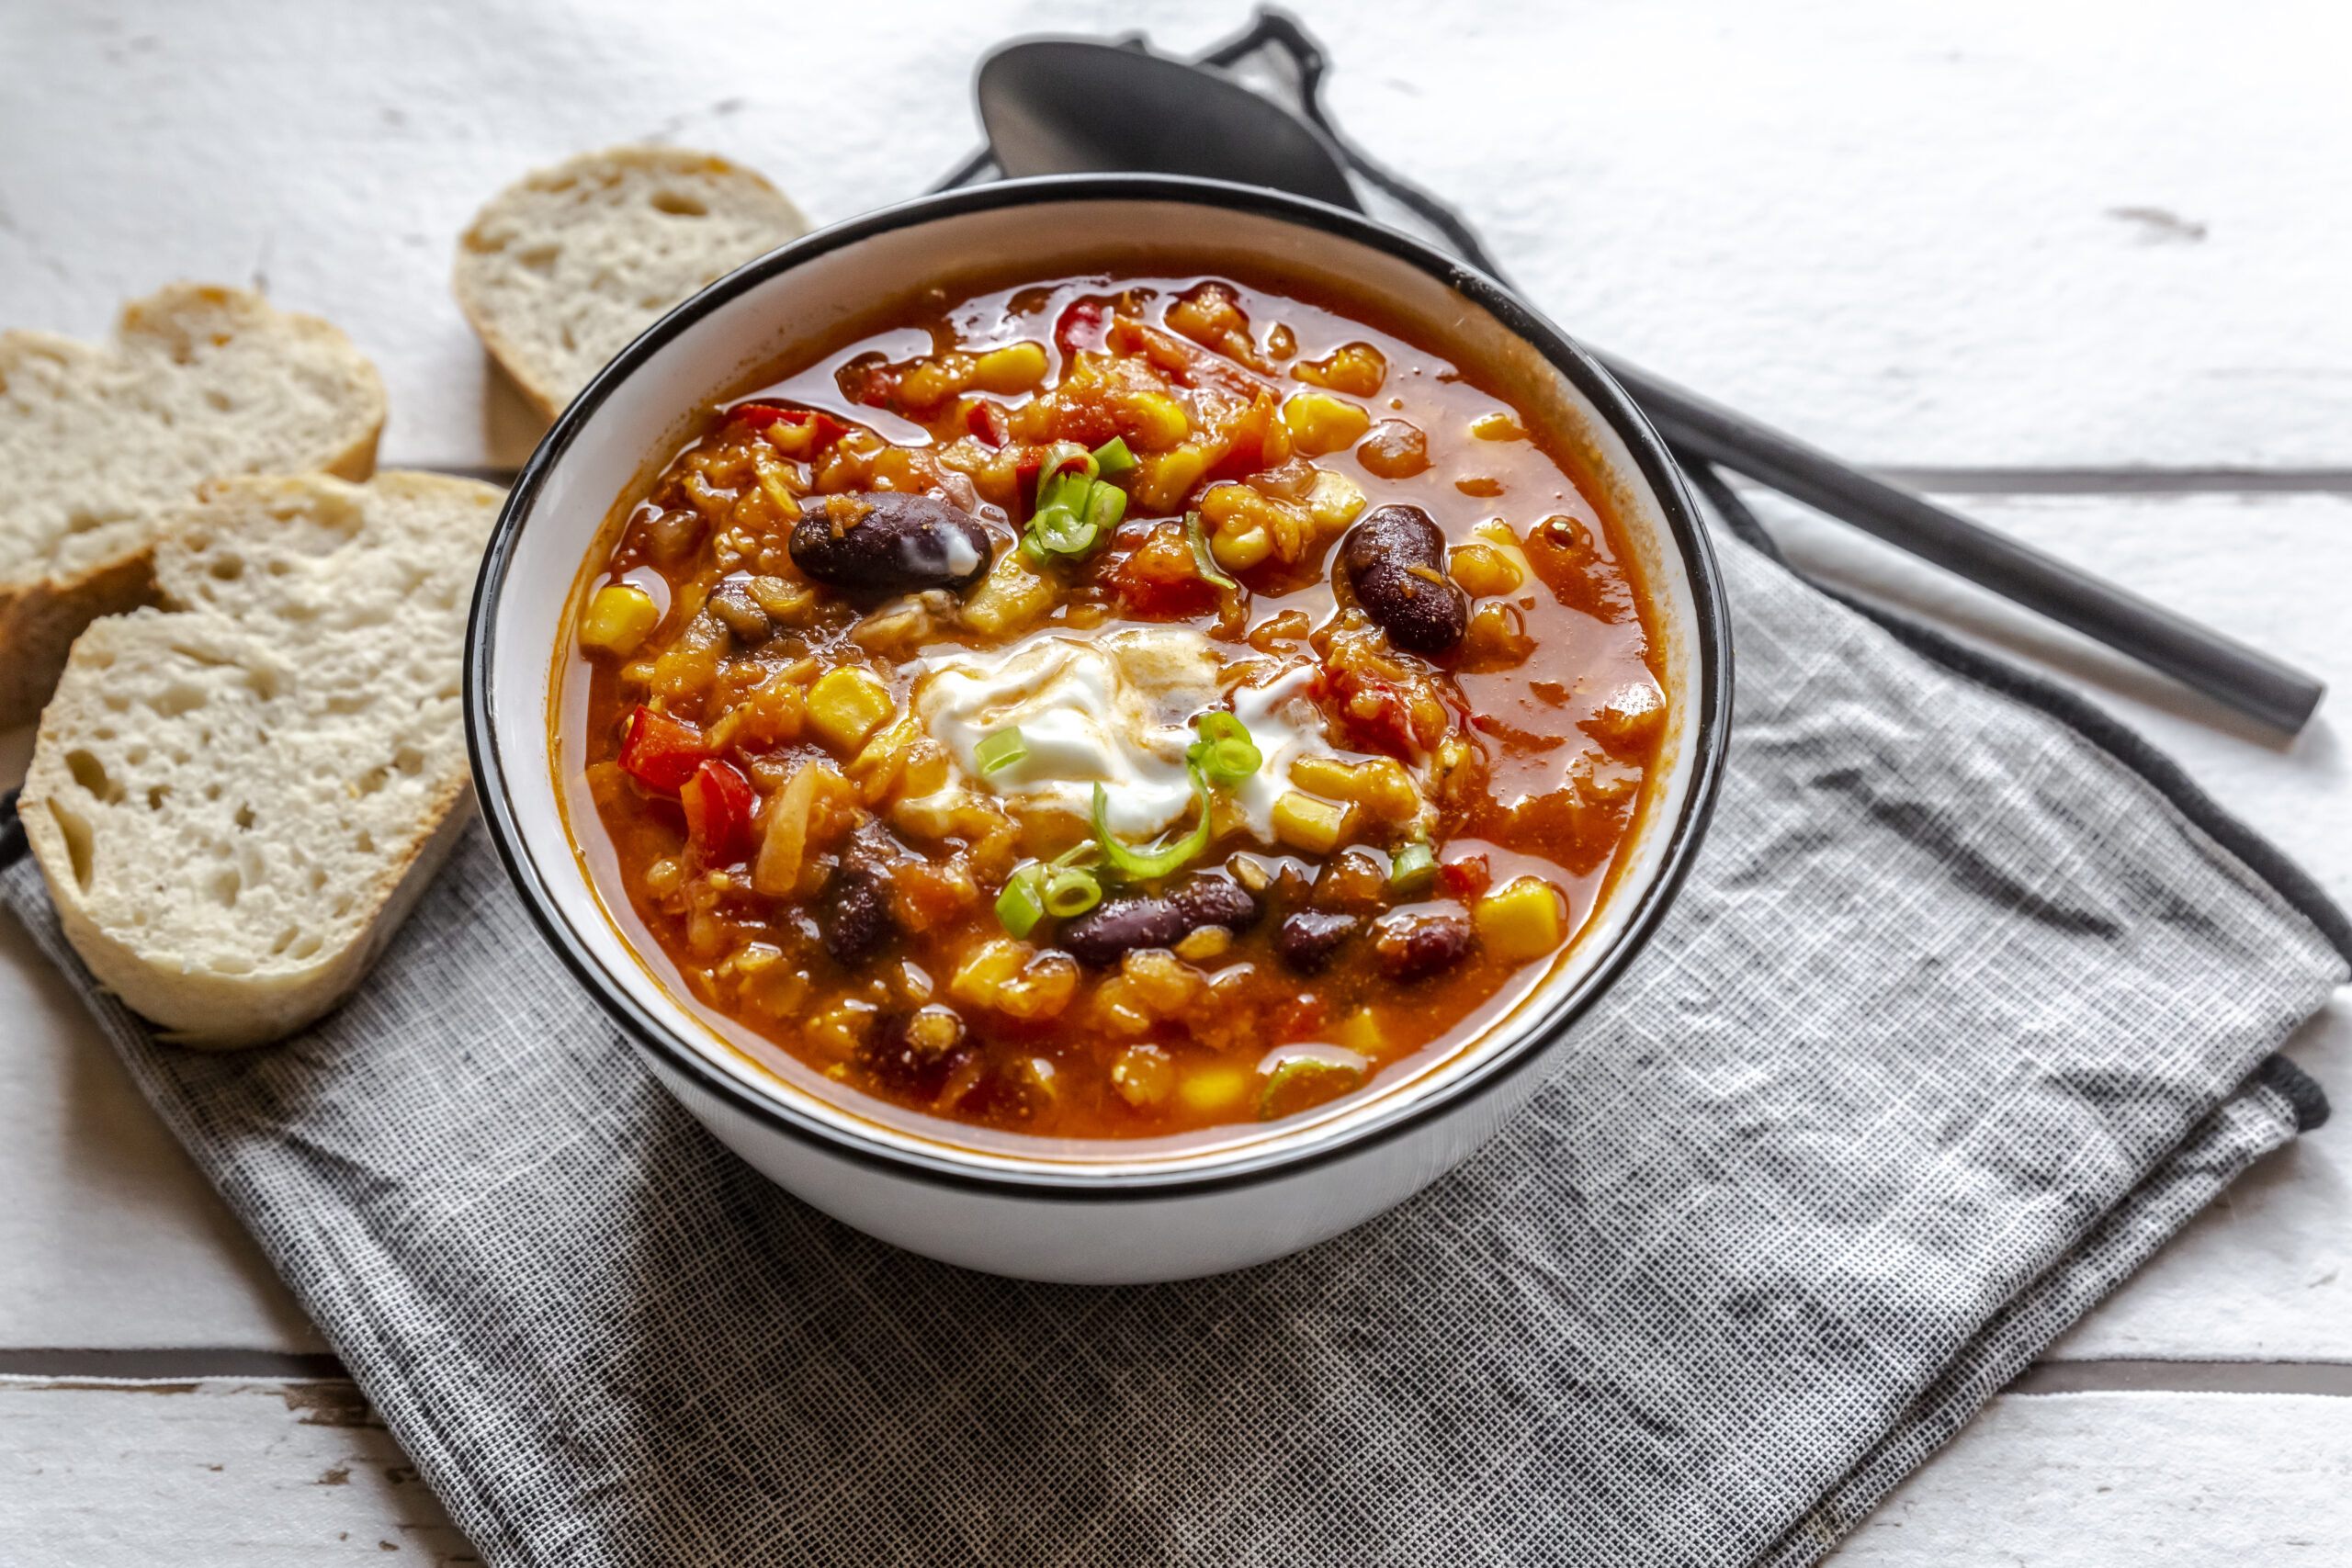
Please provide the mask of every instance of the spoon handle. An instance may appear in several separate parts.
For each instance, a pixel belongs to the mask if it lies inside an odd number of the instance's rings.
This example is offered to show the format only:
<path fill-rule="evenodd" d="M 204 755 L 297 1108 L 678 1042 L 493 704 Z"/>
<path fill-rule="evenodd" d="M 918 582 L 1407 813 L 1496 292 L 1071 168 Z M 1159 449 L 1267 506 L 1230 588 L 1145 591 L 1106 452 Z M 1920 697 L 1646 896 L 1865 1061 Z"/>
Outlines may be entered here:
<path fill-rule="evenodd" d="M 1815 448 L 1611 357 L 1602 361 L 1647 414 L 1669 445 L 1737 471 L 2117 649 L 2246 715 L 2290 735 L 2301 729 L 2323 698 L 2324 683 L 2260 651 L 2093 576 L 2054 557 L 1846 465 Z"/>

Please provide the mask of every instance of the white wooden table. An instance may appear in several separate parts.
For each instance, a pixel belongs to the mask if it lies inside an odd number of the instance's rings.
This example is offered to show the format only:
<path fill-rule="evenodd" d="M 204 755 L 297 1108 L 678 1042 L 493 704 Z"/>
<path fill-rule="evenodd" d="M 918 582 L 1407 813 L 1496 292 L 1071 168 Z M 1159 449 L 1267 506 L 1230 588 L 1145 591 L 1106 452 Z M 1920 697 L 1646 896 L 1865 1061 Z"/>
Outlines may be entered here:
<path fill-rule="evenodd" d="M 1332 49 L 1340 118 L 1376 154 L 1461 201 L 1534 299 L 1574 332 L 1845 454 L 1951 494 L 1980 516 L 2352 686 L 2352 11 L 2313 5 L 1782 4 L 1682 0 L 1641 8 L 1495 4 L 1457 18 L 1408 0 L 1313 0 L 1305 17 Z M 481 198 L 526 168 L 583 148 L 657 136 L 717 149 L 765 169 L 822 221 L 919 190 L 973 142 L 967 76 L 980 49 L 1023 30 L 1111 31 L 1138 21 L 1125 7 L 966 0 L 913 8 L 641 5 L 51 4 L 0 0 L 0 323 L 100 334 L 119 300 L 175 276 L 266 282 L 279 302 L 335 318 L 382 367 L 392 395 L 388 464 L 512 466 L 537 427 L 485 362 L 446 292 L 452 238 Z M 400 1551 L 460 1563 L 472 1554 L 15 924 L 0 919 L 0 1559 L 11 1564 L 321 1562 Z M 2343 1000 L 2290 1046 L 2346 1107 L 2335 1122 L 2261 1167 L 1901 1491 L 1838 1554 L 1840 1563 L 2347 1562 L 2352 1547 L 2352 1010 Z M 2342 701 L 2290 746 L 2090 646 L 1823 521 L 1761 501 L 1804 562 L 2057 672 L 2168 746 L 2217 795 L 2352 901 L 2352 807 Z M 1244 20 L 1230 3 L 1161 5 L 1146 19 L 1164 44 L 1196 49 Z M 19 777 L 30 736 L 0 736 L 0 784 Z"/>

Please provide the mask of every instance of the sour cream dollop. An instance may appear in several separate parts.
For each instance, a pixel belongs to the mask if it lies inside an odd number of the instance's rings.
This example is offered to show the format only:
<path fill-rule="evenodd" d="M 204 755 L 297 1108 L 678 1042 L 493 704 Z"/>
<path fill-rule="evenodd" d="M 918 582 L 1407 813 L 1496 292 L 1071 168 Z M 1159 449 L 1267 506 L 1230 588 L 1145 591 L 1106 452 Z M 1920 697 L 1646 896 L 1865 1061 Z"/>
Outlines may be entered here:
<path fill-rule="evenodd" d="M 1224 705 L 1225 666 L 1216 646 L 1190 626 L 1133 626 L 1091 637 L 1045 631 L 997 651 L 943 649 L 926 653 L 912 699 L 916 716 L 928 734 L 946 747 L 968 782 L 1018 807 L 1091 818 L 1094 784 L 1105 786 L 1107 826 L 1125 840 L 1148 839 L 1185 820 L 1193 795 L 1184 759 L 1198 715 Z M 1258 840 L 1272 842 L 1271 806 L 1289 786 L 1288 765 L 1302 755 L 1332 750 L 1322 738 L 1320 716 L 1304 696 L 1314 672 L 1310 667 L 1284 672 L 1262 686 L 1237 685 L 1231 705 L 1266 759 L 1259 773 L 1234 791 L 1232 807 Z M 983 774 L 978 752 L 981 740 L 1017 725 L 1027 752 L 1020 761 Z"/>

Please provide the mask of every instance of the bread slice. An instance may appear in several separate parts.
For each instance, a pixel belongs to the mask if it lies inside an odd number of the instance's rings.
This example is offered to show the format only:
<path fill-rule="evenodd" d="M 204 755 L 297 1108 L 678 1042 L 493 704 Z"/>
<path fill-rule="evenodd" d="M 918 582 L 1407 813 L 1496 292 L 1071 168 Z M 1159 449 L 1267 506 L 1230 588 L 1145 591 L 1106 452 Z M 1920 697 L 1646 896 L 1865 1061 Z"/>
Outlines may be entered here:
<path fill-rule="evenodd" d="M 157 583 L 170 605 L 95 621 L 78 640 L 40 730 L 18 811 L 70 941 L 100 982 L 179 1042 L 222 1049 L 274 1040 L 326 1012 L 364 976 L 446 853 L 471 810 L 469 772 L 461 720 L 462 643 L 477 563 L 503 492 L 475 481 L 393 470 L 361 487 L 325 476 L 243 478 L 217 483 L 176 518 L 156 553 Z"/>
<path fill-rule="evenodd" d="M 278 311 L 253 291 L 179 283 L 124 308 L 112 344 L 97 346 L 36 331 L 0 333 L 0 729 L 30 721 L 52 687 L 74 637 L 96 615 L 123 612 L 153 597 L 148 558 L 162 513 L 188 501 L 201 480 L 239 473 L 322 470 L 362 480 L 371 472 L 387 401 L 377 370 L 337 329 L 315 318 Z"/>
<path fill-rule="evenodd" d="M 492 197 L 460 238 L 452 284 L 459 305 L 491 352 L 544 416 L 553 418 L 604 365 L 669 309 L 736 267 L 810 230 L 807 218 L 760 175 L 707 153 L 656 146 L 626 146 L 580 156 L 532 175 Z"/>

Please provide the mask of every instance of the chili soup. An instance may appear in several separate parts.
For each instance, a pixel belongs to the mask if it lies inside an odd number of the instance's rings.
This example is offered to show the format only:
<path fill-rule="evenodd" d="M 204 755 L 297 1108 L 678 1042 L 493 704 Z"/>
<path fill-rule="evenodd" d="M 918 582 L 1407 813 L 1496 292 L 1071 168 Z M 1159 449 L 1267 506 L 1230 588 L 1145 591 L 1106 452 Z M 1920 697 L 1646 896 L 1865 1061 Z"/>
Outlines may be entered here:
<path fill-rule="evenodd" d="M 602 895 L 644 930 L 699 1002 L 845 1090 L 956 1124 L 1064 1139 L 1136 1139 L 1281 1120 L 1389 1084 L 1460 1049 L 1545 977 L 1605 894 L 1646 803 L 1669 716 L 1655 615 L 1620 526 L 1563 444 L 1464 366 L 1353 301 L 1280 279 L 1235 276 L 1069 277 L 910 300 L 880 329 L 702 414 L 685 443 L 621 508 L 560 659 L 584 666 L 586 785 L 618 880 Z"/>

